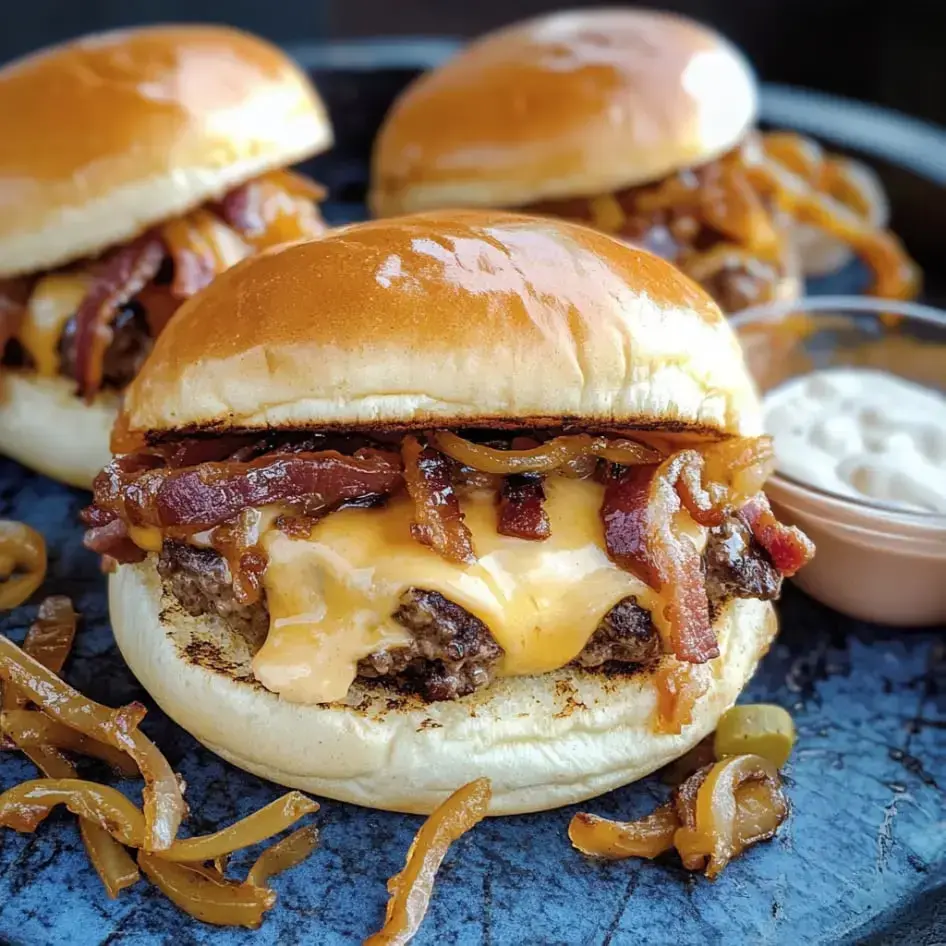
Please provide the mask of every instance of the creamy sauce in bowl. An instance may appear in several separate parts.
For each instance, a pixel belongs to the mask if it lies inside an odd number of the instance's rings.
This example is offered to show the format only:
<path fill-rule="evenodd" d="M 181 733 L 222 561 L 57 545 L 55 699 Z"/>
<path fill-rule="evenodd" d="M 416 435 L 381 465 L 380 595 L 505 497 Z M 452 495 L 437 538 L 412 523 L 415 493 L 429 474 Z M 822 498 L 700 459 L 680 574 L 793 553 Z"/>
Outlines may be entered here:
<path fill-rule="evenodd" d="M 912 383 L 887 372 L 863 368 L 838 367 L 817 371 L 791 380 L 767 393 L 764 403 L 766 431 L 774 437 L 778 472 L 820 489 L 851 498 L 898 509 L 946 515 L 946 395 Z"/>

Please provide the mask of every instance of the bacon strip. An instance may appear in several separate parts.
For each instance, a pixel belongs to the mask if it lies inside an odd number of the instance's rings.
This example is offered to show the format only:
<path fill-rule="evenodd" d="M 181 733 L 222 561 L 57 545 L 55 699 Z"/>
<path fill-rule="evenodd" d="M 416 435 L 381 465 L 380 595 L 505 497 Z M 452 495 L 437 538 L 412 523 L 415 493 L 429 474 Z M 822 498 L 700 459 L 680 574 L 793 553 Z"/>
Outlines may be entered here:
<path fill-rule="evenodd" d="M 260 177 L 228 193 L 220 202 L 218 211 L 224 221 L 259 250 L 282 243 L 317 238 L 325 232 L 326 226 L 315 204 L 326 196 L 323 188 L 306 178 L 288 171 L 277 171 Z"/>
<path fill-rule="evenodd" d="M 536 474 L 515 474 L 503 478 L 500 496 L 498 531 L 500 534 L 529 540 L 542 540 L 548 538 L 551 533 L 549 520 L 544 507 L 545 494 L 542 482 L 542 477 Z"/>
<path fill-rule="evenodd" d="M 415 506 L 415 521 L 411 527 L 413 538 L 430 547 L 449 560 L 460 563 L 473 563 L 475 558 L 470 531 L 464 522 L 458 498 L 452 484 L 450 464 L 441 453 L 431 448 L 424 448 L 415 437 L 407 435 L 402 444 L 405 483 Z"/>
<path fill-rule="evenodd" d="M 83 540 L 85 547 L 100 555 L 109 557 L 120 563 L 134 563 L 143 561 L 146 556 L 146 552 L 137 546 L 130 537 L 125 522 L 117 518 L 101 525 L 92 525 L 87 529 Z"/>
<path fill-rule="evenodd" d="M 219 274 L 253 253 L 253 249 L 229 226 L 208 210 L 200 208 L 185 216 L 168 221 L 161 228 L 161 235 L 174 263 L 174 275 L 170 293 L 179 300 L 187 299 L 211 283 Z"/>
<path fill-rule="evenodd" d="M 669 650 L 680 660 L 691 663 L 703 663 L 718 656 L 719 649 L 712 629 L 700 555 L 693 544 L 675 533 L 673 516 L 683 508 L 676 488 L 680 467 L 686 462 L 694 462 L 689 456 L 694 451 L 683 451 L 684 461 L 679 453 L 662 464 L 630 467 L 607 483 L 601 512 L 608 552 L 614 561 L 652 587 L 665 594 L 665 616 L 667 621 Z"/>
<path fill-rule="evenodd" d="M 130 458 L 119 458 L 97 478 L 94 488 L 95 504 L 135 525 L 194 532 L 203 531 L 233 519 L 245 509 L 277 503 L 305 502 L 307 514 L 314 515 L 345 502 L 387 495 L 397 490 L 403 481 L 398 455 L 379 450 L 363 449 L 348 457 L 335 451 L 268 455 L 249 462 L 209 462 L 183 469 L 150 469 L 130 477 L 120 466 Z"/>
<path fill-rule="evenodd" d="M 778 570 L 786 577 L 790 577 L 811 560 L 815 552 L 814 544 L 798 528 L 782 524 L 775 517 L 764 494 L 760 493 L 748 501 L 739 512 L 739 516 L 747 525 L 754 537 L 769 555 Z"/>
<path fill-rule="evenodd" d="M 76 312 L 76 369 L 79 395 L 90 402 L 102 384 L 104 356 L 112 337 L 110 326 L 120 307 L 132 298 L 156 276 L 165 256 L 164 245 L 156 234 L 149 233 L 126 245 L 110 252 L 96 265 L 92 285 Z"/>

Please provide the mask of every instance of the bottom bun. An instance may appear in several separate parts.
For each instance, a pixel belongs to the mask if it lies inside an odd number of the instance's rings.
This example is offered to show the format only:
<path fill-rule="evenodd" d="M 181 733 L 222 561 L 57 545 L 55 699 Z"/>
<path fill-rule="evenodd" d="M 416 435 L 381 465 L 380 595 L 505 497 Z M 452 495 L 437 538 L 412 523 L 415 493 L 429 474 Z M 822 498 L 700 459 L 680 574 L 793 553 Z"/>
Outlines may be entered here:
<path fill-rule="evenodd" d="M 477 694 L 452 702 L 427 703 L 385 686 L 354 684 L 345 704 L 303 705 L 287 702 L 254 681 L 247 644 L 217 617 L 189 617 L 163 588 L 152 558 L 140 564 L 122 566 L 110 579 L 110 611 L 117 642 L 128 665 L 165 712 L 211 750 L 243 769 L 281 784 L 335 799 L 387 810 L 427 814 L 459 786 L 484 775 L 492 780 L 491 815 L 537 811 L 575 803 L 639 779 L 683 754 L 714 729 L 721 714 L 732 705 L 775 635 L 776 619 L 771 604 L 754 600 L 729 602 L 716 620 L 722 656 L 711 664 L 686 668 L 705 679 L 708 691 L 697 701 L 692 722 L 676 735 L 656 733 L 653 728 L 656 694 L 651 672 L 620 675 L 596 674 L 569 668 L 534 677 L 504 678 Z"/>
<path fill-rule="evenodd" d="M 75 384 L 64 377 L 46 378 L 24 372 L 4 371 L 0 385 L 0 452 L 45 475 L 77 487 L 91 488 L 93 479 L 111 459 L 109 444 L 110 431 L 119 410 L 120 396 L 113 392 L 101 392 L 90 405 L 75 395 Z"/>

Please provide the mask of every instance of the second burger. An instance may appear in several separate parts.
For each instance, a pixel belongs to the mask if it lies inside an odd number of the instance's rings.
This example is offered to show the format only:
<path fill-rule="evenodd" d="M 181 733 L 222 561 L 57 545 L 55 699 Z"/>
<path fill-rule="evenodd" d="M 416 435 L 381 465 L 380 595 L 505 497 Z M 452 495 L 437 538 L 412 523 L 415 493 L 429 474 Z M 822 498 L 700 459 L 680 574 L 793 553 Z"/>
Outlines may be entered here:
<path fill-rule="evenodd" d="M 54 478 L 87 488 L 108 457 L 108 432 L 118 411 L 119 397 L 178 306 L 230 265 L 270 245 L 319 236 L 325 227 L 318 208 L 323 188 L 286 168 L 331 146 L 332 129 L 320 97 L 299 68 L 278 49 L 251 35 L 222 27 L 164 26 L 91 36 L 36 53 L 0 69 L 0 368 L 0 451 Z"/>

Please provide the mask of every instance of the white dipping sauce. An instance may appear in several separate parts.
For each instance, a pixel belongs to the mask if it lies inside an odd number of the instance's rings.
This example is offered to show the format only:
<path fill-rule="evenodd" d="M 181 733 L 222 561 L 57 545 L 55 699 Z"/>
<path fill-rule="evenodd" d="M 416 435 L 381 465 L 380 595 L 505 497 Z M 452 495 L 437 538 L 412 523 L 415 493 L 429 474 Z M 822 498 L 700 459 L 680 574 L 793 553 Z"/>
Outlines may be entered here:
<path fill-rule="evenodd" d="M 852 368 L 831 368 L 793 379 L 767 394 L 764 404 L 766 430 L 774 437 L 777 469 L 792 478 L 834 493 L 902 509 L 946 514 L 946 396 L 879 370 Z"/>

